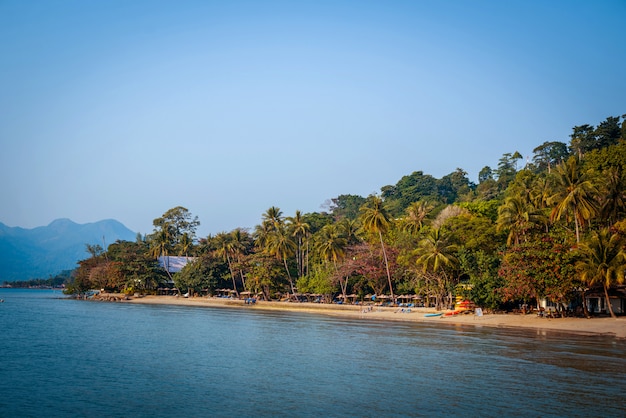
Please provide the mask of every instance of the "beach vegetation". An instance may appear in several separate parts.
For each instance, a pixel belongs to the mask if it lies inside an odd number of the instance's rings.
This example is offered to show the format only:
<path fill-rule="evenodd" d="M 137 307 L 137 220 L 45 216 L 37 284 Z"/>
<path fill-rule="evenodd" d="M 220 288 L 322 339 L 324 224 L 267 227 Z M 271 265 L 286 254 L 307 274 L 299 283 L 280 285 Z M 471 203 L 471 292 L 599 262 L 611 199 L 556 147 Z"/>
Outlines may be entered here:
<path fill-rule="evenodd" d="M 609 117 L 596 127 L 586 124 L 573 127 L 568 141 L 544 141 L 525 157 L 516 151 L 504 153 L 493 170 L 489 165 L 480 170 L 476 185 L 460 167 L 439 179 L 420 170 L 404 176 L 395 184 L 382 186 L 379 193 L 364 197 L 354 194 L 342 194 L 326 201 L 326 211 L 306 213 L 298 210 L 288 217 L 275 205 L 260 215 L 260 223 L 251 230 L 240 228 L 197 239 L 198 218 L 180 205 L 153 220 L 154 232 L 134 243 L 113 243 L 106 250 L 95 245 L 88 249 L 90 257 L 81 261 L 72 276 L 71 289 L 79 293 L 95 287 L 122 291 L 126 287 L 149 293 L 173 279 L 176 286 L 197 293 L 229 288 L 235 296 L 245 291 L 266 299 L 297 299 L 301 293 L 318 294 L 325 302 L 338 298 L 346 302 L 348 295 L 394 302 L 398 293 L 415 295 L 427 304 L 441 309 L 453 304 L 455 297 L 466 297 L 483 308 L 494 309 L 525 304 L 537 304 L 546 297 L 564 311 L 584 306 L 585 292 L 599 286 L 609 300 L 611 287 L 623 285 L 626 224 L 626 123 L 623 117 Z M 155 259 L 164 255 L 195 256 L 195 260 L 173 275 L 156 266 Z"/>

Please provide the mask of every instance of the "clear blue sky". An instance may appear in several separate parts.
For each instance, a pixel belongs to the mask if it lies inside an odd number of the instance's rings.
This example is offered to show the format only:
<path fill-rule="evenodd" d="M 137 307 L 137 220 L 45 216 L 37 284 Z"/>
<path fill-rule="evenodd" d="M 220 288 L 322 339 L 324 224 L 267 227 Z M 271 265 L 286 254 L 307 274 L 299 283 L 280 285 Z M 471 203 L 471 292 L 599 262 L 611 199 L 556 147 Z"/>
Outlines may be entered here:
<path fill-rule="evenodd" d="M 342 194 L 368 195 L 418 169 L 439 178 L 461 167 L 476 183 L 478 171 L 486 165 L 495 167 L 503 153 L 518 151 L 526 157 L 545 140 L 568 142 L 572 127 L 626 113 L 626 1 L 463 1 L 264 1 L 0 0 L 0 123 L 1 223 L 32 229 L 64 216 L 82 224 L 114 217 L 136 232 L 152 233 L 152 220 L 174 206 L 183 206 L 200 219 L 199 236 L 258 224 L 265 209 L 278 205 L 288 217 L 296 211 L 319 211 L 326 200 Z"/>

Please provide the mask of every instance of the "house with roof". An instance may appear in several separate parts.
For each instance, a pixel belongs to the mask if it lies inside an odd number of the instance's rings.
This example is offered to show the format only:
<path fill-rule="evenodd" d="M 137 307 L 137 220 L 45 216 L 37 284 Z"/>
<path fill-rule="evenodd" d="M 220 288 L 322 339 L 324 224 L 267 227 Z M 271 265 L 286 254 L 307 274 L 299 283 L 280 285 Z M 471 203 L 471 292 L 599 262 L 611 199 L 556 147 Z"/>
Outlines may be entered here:
<path fill-rule="evenodd" d="M 189 262 L 193 261 L 197 257 L 175 256 L 159 256 L 158 259 L 159 266 L 163 268 L 170 273 L 176 273 L 182 270 Z"/>

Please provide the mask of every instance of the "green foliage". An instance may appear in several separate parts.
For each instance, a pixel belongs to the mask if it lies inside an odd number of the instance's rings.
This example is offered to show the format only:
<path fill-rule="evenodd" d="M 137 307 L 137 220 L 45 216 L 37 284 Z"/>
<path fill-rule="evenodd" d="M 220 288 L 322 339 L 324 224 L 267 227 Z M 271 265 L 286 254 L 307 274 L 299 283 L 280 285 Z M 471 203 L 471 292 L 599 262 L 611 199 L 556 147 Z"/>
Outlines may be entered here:
<path fill-rule="evenodd" d="M 463 248 L 456 254 L 459 261 L 460 270 L 470 278 L 463 283 L 460 290 L 465 298 L 471 300 L 479 306 L 491 309 L 496 309 L 502 302 L 499 290 L 503 286 L 503 281 L 498 274 L 498 270 L 500 265 L 500 257 L 495 253 L 482 250 L 470 250 Z"/>
<path fill-rule="evenodd" d="M 440 202 L 438 183 L 437 179 L 430 175 L 426 175 L 421 171 L 416 171 L 410 175 L 402 177 L 395 186 L 384 186 L 381 190 L 381 195 L 385 202 L 388 210 L 391 215 L 396 217 L 401 215 L 411 203 L 419 201 Z"/>
<path fill-rule="evenodd" d="M 326 295 L 326 300 L 330 299 L 332 295 L 338 292 L 338 288 L 333 279 L 333 272 L 331 267 L 327 264 L 320 264 L 315 267 L 309 275 L 299 278 L 297 282 L 297 286 L 300 292 Z"/>
<path fill-rule="evenodd" d="M 329 208 L 331 213 L 335 220 L 340 220 L 344 218 L 355 219 L 358 217 L 360 207 L 364 204 L 366 199 L 364 197 L 357 195 L 341 195 L 335 198 L 331 199 L 330 207 Z"/>
<path fill-rule="evenodd" d="M 224 273 L 224 264 L 212 257 L 204 255 L 186 264 L 180 272 L 174 274 L 173 278 L 176 286 L 180 289 L 184 289 L 192 293 L 198 293 L 205 290 L 212 294 L 218 283 L 217 277 Z"/>
<path fill-rule="evenodd" d="M 500 201 L 493 199 L 491 200 L 476 200 L 469 202 L 463 202 L 457 203 L 457 205 L 467 210 L 474 215 L 483 217 L 493 222 L 497 221 L 498 213 L 498 208 L 500 205 Z"/>
<path fill-rule="evenodd" d="M 571 251 L 573 243 L 568 239 L 546 235 L 542 235 L 509 248 L 504 252 L 500 268 L 498 273 L 504 282 L 500 290 L 503 300 L 508 301 L 520 300 L 526 302 L 543 297 L 547 297 L 556 302 L 567 302 L 571 292 L 578 284 L 574 268 L 577 252 Z"/>
<path fill-rule="evenodd" d="M 178 206 L 167 211 L 159 218 L 153 219 L 154 233 L 148 236 L 148 240 L 152 249 L 152 255 L 156 258 L 163 255 L 169 255 L 172 253 L 182 256 L 188 254 L 192 249 L 196 230 L 200 223 L 197 216 L 194 217 L 187 209 L 181 206 Z"/>

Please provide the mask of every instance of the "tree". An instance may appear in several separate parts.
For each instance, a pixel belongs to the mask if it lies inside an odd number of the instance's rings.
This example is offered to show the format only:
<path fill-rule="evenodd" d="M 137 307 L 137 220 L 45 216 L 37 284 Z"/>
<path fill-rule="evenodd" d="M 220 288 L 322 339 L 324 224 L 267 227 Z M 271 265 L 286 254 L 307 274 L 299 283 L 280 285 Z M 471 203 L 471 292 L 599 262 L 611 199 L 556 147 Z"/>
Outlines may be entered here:
<path fill-rule="evenodd" d="M 554 166 L 568 158 L 569 152 L 566 144 L 558 141 L 553 141 L 551 142 L 545 142 L 533 150 L 534 155 L 533 160 L 534 163 L 540 171 L 547 170 L 549 174 L 553 166 Z"/>
<path fill-rule="evenodd" d="M 378 235 L 384 258 L 391 298 L 395 300 L 389 267 L 389 263 L 383 239 L 383 234 L 387 231 L 390 226 L 390 222 L 386 211 L 383 204 L 383 200 L 377 196 L 373 195 L 368 198 L 366 203 L 361 208 L 360 221 L 363 229 L 368 233 Z"/>
<path fill-rule="evenodd" d="M 154 231 L 150 239 L 156 241 L 156 245 L 160 250 L 157 256 L 162 255 L 167 255 L 169 251 L 176 250 L 178 255 L 182 255 L 189 251 L 192 243 L 195 238 L 195 232 L 200 223 L 196 215 L 195 218 L 187 209 L 181 206 L 178 206 L 167 211 L 159 218 L 153 220 Z M 158 251 L 153 250 L 153 254 Z"/>
<path fill-rule="evenodd" d="M 108 258 L 115 266 L 119 275 L 120 281 L 119 286 L 125 286 L 132 289 L 147 292 L 153 292 L 161 282 L 165 280 L 166 275 L 153 257 L 149 254 L 147 246 L 143 241 L 139 242 L 117 241 L 109 246 L 107 252 Z"/>
<path fill-rule="evenodd" d="M 596 148 L 605 148 L 609 146 L 617 144 L 617 143 L 621 136 L 621 130 L 619 122 L 621 117 L 607 117 L 607 119 L 599 124 L 594 131 L 594 135 L 596 139 Z"/>
<path fill-rule="evenodd" d="M 316 238 L 316 243 L 315 248 L 322 260 L 326 263 L 332 262 L 334 268 L 334 272 L 337 273 L 338 269 L 337 265 L 338 261 L 344 258 L 347 244 L 345 237 L 341 236 L 341 230 L 338 224 L 332 224 L 330 225 L 326 225 L 319 233 Z M 345 300 L 346 294 L 347 277 L 344 283 L 339 277 L 339 280 L 342 293 Z"/>
<path fill-rule="evenodd" d="M 580 242 L 580 229 L 586 221 L 596 214 L 598 208 L 595 198 L 597 191 L 595 187 L 591 181 L 588 173 L 584 172 L 580 161 L 577 157 L 572 156 L 565 162 L 558 165 L 554 171 L 555 185 L 555 193 L 551 196 L 550 201 L 554 206 L 550 216 L 552 222 L 561 219 L 564 215 L 569 223 L 573 219 L 575 225 L 576 243 Z"/>
<path fill-rule="evenodd" d="M 304 243 L 306 239 L 308 239 L 310 228 L 309 224 L 305 222 L 302 213 L 298 210 L 296 210 L 295 216 L 287 218 L 292 235 L 296 239 L 297 245 L 296 258 L 298 270 L 298 276 L 300 277 L 304 275 L 305 265 L 305 250 Z"/>
<path fill-rule="evenodd" d="M 329 207 L 330 212 L 337 221 L 345 218 L 350 219 L 356 219 L 359 214 L 359 208 L 364 204 L 366 200 L 364 197 L 357 195 L 339 195 L 339 196 L 330 200 Z"/>
<path fill-rule="evenodd" d="M 499 231 L 505 230 L 509 232 L 507 240 L 507 245 L 518 245 L 521 237 L 526 241 L 526 232 L 541 220 L 540 213 L 535 210 L 531 205 L 525 204 L 519 196 L 511 196 L 506 198 L 504 203 L 498 210 L 498 214 L 497 227 Z"/>
<path fill-rule="evenodd" d="M 452 270 L 456 267 L 458 262 L 454 254 L 455 254 L 458 248 L 456 244 L 451 243 L 448 236 L 443 232 L 441 228 L 431 228 L 427 236 L 419 242 L 415 252 L 417 257 L 416 265 L 421 268 L 423 275 L 436 283 L 437 293 L 437 303 L 439 309 L 445 290 L 450 290 L 450 275 Z M 450 294 L 450 303 L 452 298 Z"/>
<path fill-rule="evenodd" d="M 608 290 L 611 286 L 623 283 L 626 257 L 626 253 L 624 250 L 625 241 L 622 235 L 618 233 L 612 233 L 607 227 L 594 233 L 591 238 L 583 242 L 579 247 L 583 258 L 575 265 L 581 274 L 582 281 L 590 287 L 597 284 L 601 284 L 603 288 L 608 309 L 612 318 L 616 317 L 611 305 L 609 297 Z"/>
<path fill-rule="evenodd" d="M 236 284 L 235 275 L 233 269 L 233 265 L 231 261 L 231 257 L 236 251 L 236 245 L 233 240 L 231 235 L 224 232 L 221 232 L 216 235 L 214 239 L 217 247 L 216 251 L 218 255 L 222 257 L 227 263 L 231 278 L 234 292 L 238 298 L 239 295 Z"/>
<path fill-rule="evenodd" d="M 595 142 L 594 127 L 590 125 L 586 124 L 585 125 L 575 126 L 571 135 L 570 146 L 569 146 L 571 153 L 577 155 L 579 159 L 582 159 L 586 152 L 593 150 L 595 147 Z"/>
<path fill-rule="evenodd" d="M 287 259 L 295 254 L 297 246 L 290 235 L 286 232 L 284 227 L 280 226 L 269 234 L 266 244 L 266 250 L 268 254 L 282 260 L 290 285 L 292 294 L 295 295 L 295 288 L 288 264 Z"/>
<path fill-rule="evenodd" d="M 514 154 L 506 153 L 500 158 L 496 172 L 497 180 L 498 185 L 504 190 L 508 185 L 515 177 L 517 170 L 517 161 L 522 159 L 522 155 L 517 150 Z"/>
<path fill-rule="evenodd" d="M 492 169 L 488 166 L 484 166 L 480 171 L 478 175 L 478 179 L 479 183 L 482 183 L 487 180 L 492 179 L 493 179 L 493 173 Z"/>
<path fill-rule="evenodd" d="M 401 221 L 402 229 L 410 234 L 415 234 L 421 230 L 424 225 L 425 220 L 434 207 L 427 202 L 423 201 L 411 203 L 407 208 L 405 217 Z"/>
<path fill-rule="evenodd" d="M 626 213 L 626 188 L 622 179 L 621 167 L 610 167 L 603 174 L 604 181 L 601 188 L 600 212 L 602 219 L 610 225 L 615 222 L 624 217 Z"/>
<path fill-rule="evenodd" d="M 566 303 L 573 289 L 577 287 L 576 278 L 573 269 L 575 253 L 571 249 L 571 242 L 558 236 L 551 236 L 545 234 L 510 247 L 504 252 L 498 273 L 503 282 L 500 292 L 504 301 L 511 301 L 520 300 L 527 302 L 549 296 L 555 302 Z"/>

